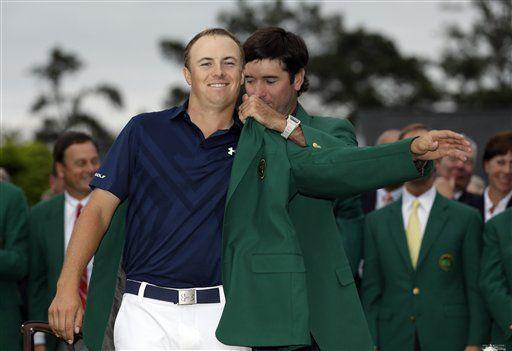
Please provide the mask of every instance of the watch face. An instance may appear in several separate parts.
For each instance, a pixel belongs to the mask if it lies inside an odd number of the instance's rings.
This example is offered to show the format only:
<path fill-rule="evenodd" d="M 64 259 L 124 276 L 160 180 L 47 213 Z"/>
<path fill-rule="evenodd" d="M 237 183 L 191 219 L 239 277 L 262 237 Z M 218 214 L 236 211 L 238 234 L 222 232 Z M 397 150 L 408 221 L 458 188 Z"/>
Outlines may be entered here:
<path fill-rule="evenodd" d="M 300 123 L 300 120 L 295 117 L 291 115 L 288 117 L 290 117 L 290 121 L 291 120 L 295 123 Z"/>

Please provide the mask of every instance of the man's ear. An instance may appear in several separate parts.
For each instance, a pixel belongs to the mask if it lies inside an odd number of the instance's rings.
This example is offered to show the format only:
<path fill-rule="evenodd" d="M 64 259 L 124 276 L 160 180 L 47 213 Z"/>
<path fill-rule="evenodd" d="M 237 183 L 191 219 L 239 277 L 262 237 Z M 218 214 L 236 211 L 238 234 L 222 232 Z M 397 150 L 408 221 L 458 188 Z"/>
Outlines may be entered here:
<path fill-rule="evenodd" d="M 58 162 L 56 162 L 55 165 L 55 167 L 57 178 L 63 179 L 64 177 L 64 165 L 62 163 Z"/>
<path fill-rule="evenodd" d="M 188 68 L 185 66 L 183 69 L 183 73 L 184 77 L 190 87 L 191 85 L 191 74 Z"/>
<path fill-rule="evenodd" d="M 304 82 L 305 73 L 305 69 L 303 68 L 301 68 L 295 75 L 293 85 L 294 90 L 298 91 L 301 89 L 302 85 Z"/>

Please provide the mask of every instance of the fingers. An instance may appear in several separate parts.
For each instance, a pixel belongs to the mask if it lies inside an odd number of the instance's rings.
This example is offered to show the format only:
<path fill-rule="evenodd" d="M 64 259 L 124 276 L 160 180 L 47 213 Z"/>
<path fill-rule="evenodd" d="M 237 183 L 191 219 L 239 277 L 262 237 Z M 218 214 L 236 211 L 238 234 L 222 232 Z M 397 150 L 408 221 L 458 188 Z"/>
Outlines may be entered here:
<path fill-rule="evenodd" d="M 74 323 L 74 333 L 77 334 L 79 333 L 82 328 L 83 318 L 84 312 L 82 308 L 78 308 L 80 309 L 77 311 Z"/>
<path fill-rule="evenodd" d="M 249 99 L 249 98 L 248 94 L 244 94 L 242 97 L 242 101 L 245 102 Z"/>
<path fill-rule="evenodd" d="M 56 317 L 52 305 L 53 307 L 53 303 L 48 310 L 48 317 L 49 325 L 55 335 L 57 335 L 56 321 Z"/>
<path fill-rule="evenodd" d="M 448 150 L 439 150 L 440 156 L 443 157 L 447 156 L 451 157 L 456 158 L 464 162 L 467 160 L 467 156 L 468 156 L 466 152 L 456 149 L 450 149 Z"/>
<path fill-rule="evenodd" d="M 64 340 L 70 344 L 73 342 L 74 336 L 74 327 L 76 312 L 75 310 L 68 309 L 65 313 L 65 327 L 64 334 L 63 336 Z"/>

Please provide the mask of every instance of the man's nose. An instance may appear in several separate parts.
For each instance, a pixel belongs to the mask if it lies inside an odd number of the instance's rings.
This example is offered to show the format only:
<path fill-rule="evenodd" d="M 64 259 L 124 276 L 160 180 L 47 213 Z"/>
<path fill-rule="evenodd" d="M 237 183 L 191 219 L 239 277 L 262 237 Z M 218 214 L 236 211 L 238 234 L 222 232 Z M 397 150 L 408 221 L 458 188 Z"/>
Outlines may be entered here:
<path fill-rule="evenodd" d="M 254 93 L 258 98 L 262 99 L 266 97 L 267 92 L 266 88 L 264 84 L 260 82 L 259 81 L 256 85 L 256 88 Z"/>
<path fill-rule="evenodd" d="M 220 64 L 215 64 L 213 70 L 214 68 L 213 74 L 218 77 L 223 77 L 224 75 L 224 70 L 222 64 L 218 63 Z"/>

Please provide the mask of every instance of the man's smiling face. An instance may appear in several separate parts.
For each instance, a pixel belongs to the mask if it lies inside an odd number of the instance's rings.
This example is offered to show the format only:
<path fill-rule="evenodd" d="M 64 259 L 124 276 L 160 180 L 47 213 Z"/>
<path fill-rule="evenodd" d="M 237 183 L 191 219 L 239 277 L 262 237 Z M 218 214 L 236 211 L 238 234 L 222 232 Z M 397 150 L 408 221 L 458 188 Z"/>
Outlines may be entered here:
<path fill-rule="evenodd" d="M 184 68 L 184 74 L 187 81 L 191 87 L 191 96 L 198 101 L 202 107 L 225 108 L 235 103 L 239 93 L 242 80 L 242 66 L 243 62 L 240 50 L 237 44 L 230 37 L 219 35 L 208 35 L 200 38 L 193 45 L 190 51 L 190 55 L 188 66 Z"/>

